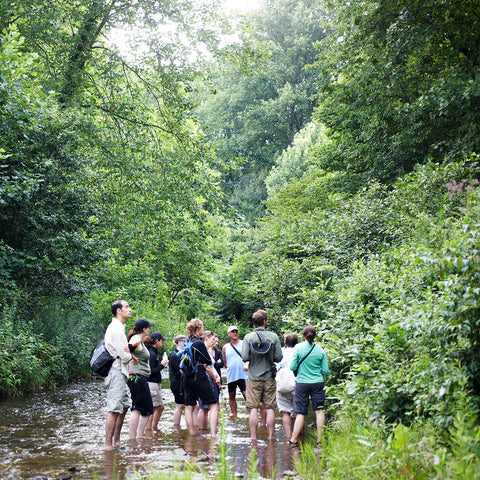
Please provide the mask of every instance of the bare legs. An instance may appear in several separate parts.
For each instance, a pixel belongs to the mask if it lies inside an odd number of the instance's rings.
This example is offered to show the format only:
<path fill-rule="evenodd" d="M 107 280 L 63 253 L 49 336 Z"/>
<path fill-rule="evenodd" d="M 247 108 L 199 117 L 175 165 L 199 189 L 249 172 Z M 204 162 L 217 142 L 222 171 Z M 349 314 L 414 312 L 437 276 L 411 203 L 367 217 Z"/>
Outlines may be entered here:
<path fill-rule="evenodd" d="M 317 442 L 320 443 L 322 435 L 323 427 L 325 424 L 326 419 L 325 414 L 323 409 L 321 409 L 316 411 L 316 416 L 317 432 L 318 438 Z"/>
<path fill-rule="evenodd" d="M 216 432 L 218 424 L 219 416 L 219 412 L 220 408 L 219 403 L 215 403 L 208 406 L 208 420 L 210 428 L 210 433 L 213 439 L 216 437 Z M 195 406 L 191 406 L 187 405 L 185 408 L 185 418 L 188 430 L 190 435 L 196 435 L 194 419 L 194 414 Z M 196 420 L 199 422 L 199 419 Z"/>
<path fill-rule="evenodd" d="M 158 427 L 159 420 L 164 410 L 164 406 L 162 405 L 160 406 L 154 407 L 154 410 L 153 415 L 149 416 L 148 419 L 146 427 L 147 431 L 148 430 L 152 429 L 157 431 Z"/>
<path fill-rule="evenodd" d="M 299 442 L 298 441 L 299 436 L 303 429 L 305 421 L 305 415 L 297 414 L 295 421 L 292 435 L 290 441 L 293 443 Z M 317 432 L 318 438 L 317 442 L 320 443 L 323 429 L 323 427 L 325 424 L 325 414 L 323 410 L 324 409 L 320 409 L 315 412 L 316 416 Z"/>
<path fill-rule="evenodd" d="M 273 440 L 275 425 L 275 414 L 273 409 L 266 409 L 266 423 L 268 434 L 268 438 L 269 440 Z"/>
<path fill-rule="evenodd" d="M 214 404 L 208 405 L 209 413 L 209 419 L 210 433 L 212 438 L 215 438 L 219 419 L 220 406 L 219 402 Z"/>
<path fill-rule="evenodd" d="M 185 408 L 185 419 L 188 430 L 190 435 L 194 435 L 196 434 L 195 427 L 194 414 L 195 406 L 186 405 Z"/>
<path fill-rule="evenodd" d="M 257 438 L 256 434 L 258 425 L 258 410 L 255 408 L 250 408 L 249 411 L 249 421 L 250 439 L 252 440 L 256 440 Z"/>
<path fill-rule="evenodd" d="M 197 421 L 195 422 L 197 429 L 203 431 L 203 430 L 207 430 L 208 416 L 208 409 L 201 409 L 201 407 L 198 411 L 197 417 Z"/>
<path fill-rule="evenodd" d="M 287 441 L 290 440 L 292 433 L 292 418 L 290 413 L 288 412 L 283 411 L 281 412 L 282 420 L 283 424 Z"/>
<path fill-rule="evenodd" d="M 258 418 L 258 408 L 249 408 L 249 418 L 250 440 L 257 440 L 257 429 L 259 421 Z M 265 409 L 265 420 L 267 428 L 268 434 L 268 439 L 271 440 L 273 439 L 275 424 L 275 414 L 273 409 Z"/>
<path fill-rule="evenodd" d="M 263 426 L 267 427 L 267 413 L 265 408 L 263 402 L 260 402 L 259 405 L 260 418 Z"/>
<path fill-rule="evenodd" d="M 112 450 L 112 449 L 120 446 L 120 434 L 124 419 L 128 408 L 125 408 L 122 413 L 114 412 L 108 412 L 106 420 L 106 450 Z"/>
<path fill-rule="evenodd" d="M 295 443 L 299 441 L 298 440 L 300 434 L 303 430 L 304 425 L 305 421 L 305 415 L 299 414 L 297 413 L 295 421 L 292 435 L 290 439 L 291 443 Z"/>
<path fill-rule="evenodd" d="M 176 407 L 173 416 L 173 422 L 175 427 L 181 426 L 180 425 L 182 413 L 185 407 L 185 405 L 183 404 L 176 404 Z"/>
<path fill-rule="evenodd" d="M 236 419 L 237 415 L 237 406 L 236 395 L 236 391 L 234 392 L 229 392 L 229 405 L 233 419 Z M 241 392 L 241 393 L 244 398 L 246 398 L 246 393 L 245 391 Z"/>
<path fill-rule="evenodd" d="M 236 396 L 236 392 L 229 392 L 228 394 L 229 400 L 229 404 L 230 410 L 233 418 L 234 420 L 237 416 L 237 407 Z"/>
<path fill-rule="evenodd" d="M 129 424 L 129 439 L 132 440 L 139 439 L 143 437 L 149 416 L 142 416 L 139 410 L 132 410 L 130 415 Z"/>

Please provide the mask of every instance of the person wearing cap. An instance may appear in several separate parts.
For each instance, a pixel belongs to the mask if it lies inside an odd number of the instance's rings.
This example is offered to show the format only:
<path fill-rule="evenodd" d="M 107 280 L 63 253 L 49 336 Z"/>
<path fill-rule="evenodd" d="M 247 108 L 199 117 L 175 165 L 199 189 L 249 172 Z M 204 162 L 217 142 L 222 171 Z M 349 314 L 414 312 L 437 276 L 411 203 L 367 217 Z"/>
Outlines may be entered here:
<path fill-rule="evenodd" d="M 242 347 L 243 341 L 239 339 L 239 331 L 237 325 L 232 325 L 228 327 L 227 331 L 230 341 L 223 346 L 222 351 L 224 361 L 224 365 L 227 371 L 227 384 L 230 410 L 233 418 L 235 419 L 237 415 L 237 407 L 236 394 L 237 386 L 244 398 L 246 397 L 246 385 L 247 373 L 244 367 L 244 363 L 242 357 Z"/>
<path fill-rule="evenodd" d="M 151 375 L 150 364 L 150 354 L 144 342 L 145 337 L 149 335 L 151 328 L 155 325 L 144 319 L 140 319 L 135 322 L 134 328 L 129 333 L 127 337 L 129 349 L 134 352 L 138 362 L 135 364 L 129 363 L 129 376 L 127 382 L 131 394 L 132 400 L 131 412 L 129 422 L 129 436 L 130 440 L 139 439 L 143 437 L 149 416 L 153 414 L 153 406 L 152 399 L 147 379 Z"/>
<path fill-rule="evenodd" d="M 120 447 L 120 434 L 126 413 L 131 404 L 129 388 L 127 387 L 128 369 L 128 364 L 134 358 L 130 352 L 125 331 L 125 324 L 130 317 L 132 312 L 130 307 L 125 300 L 116 300 L 111 306 L 111 310 L 114 317 L 106 330 L 104 339 L 106 348 L 110 355 L 115 358 L 109 373 L 105 379 L 105 384 L 107 388 L 106 403 L 107 403 L 106 434 L 106 450 L 111 450 Z"/>
<path fill-rule="evenodd" d="M 164 409 L 164 405 L 161 384 L 162 378 L 161 371 L 167 366 L 169 362 L 168 358 L 161 360 L 158 357 L 158 350 L 162 348 L 165 338 L 160 332 L 156 331 L 145 337 L 144 342 L 150 354 L 150 375 L 147 380 L 152 399 L 153 407 L 153 414 L 148 419 L 146 427 L 147 430 L 157 430 L 159 421 Z"/>
<path fill-rule="evenodd" d="M 187 339 L 187 335 L 177 335 L 174 340 L 176 347 L 172 352 L 170 356 L 169 371 L 170 389 L 173 393 L 176 406 L 173 417 L 174 426 L 176 427 L 180 426 L 181 416 L 185 406 L 185 401 L 184 397 L 182 375 L 179 368 L 180 360 L 178 354 L 183 345 L 184 341 Z"/>
<path fill-rule="evenodd" d="M 266 411 L 266 422 L 268 433 L 268 440 L 273 440 L 275 426 L 276 390 L 276 382 L 274 376 L 276 372 L 275 362 L 280 362 L 283 357 L 280 341 L 277 334 L 266 330 L 268 314 L 265 310 L 259 310 L 251 317 L 256 330 L 246 335 L 243 342 L 242 355 L 244 361 L 249 361 L 248 377 L 246 395 L 246 405 L 249 411 L 249 420 L 250 438 L 253 442 L 257 439 L 258 415 L 258 409 L 262 400 Z"/>

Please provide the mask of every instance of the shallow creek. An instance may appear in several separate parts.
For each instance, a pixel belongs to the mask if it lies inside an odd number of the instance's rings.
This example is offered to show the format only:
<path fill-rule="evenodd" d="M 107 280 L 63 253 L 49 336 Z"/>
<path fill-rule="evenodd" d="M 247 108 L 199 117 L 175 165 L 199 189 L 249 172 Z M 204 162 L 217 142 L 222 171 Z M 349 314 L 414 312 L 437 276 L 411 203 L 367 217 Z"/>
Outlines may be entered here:
<path fill-rule="evenodd" d="M 194 461 L 207 471 L 215 468 L 215 459 L 218 455 L 218 445 L 212 444 L 209 435 L 194 437 L 188 435 L 183 417 L 181 429 L 173 428 L 172 417 L 175 405 L 166 378 L 162 384 L 164 396 L 165 409 L 161 418 L 158 431 L 149 433 L 140 441 L 128 444 L 128 413 L 122 431 L 122 447 L 115 452 L 104 452 L 104 430 L 106 414 L 105 401 L 105 389 L 103 380 L 87 380 L 61 387 L 53 391 L 41 391 L 29 396 L 0 403 L 0 478 L 8 480 L 21 479 L 51 479 L 70 478 L 74 480 L 93 479 L 126 479 L 136 471 L 145 472 L 149 467 L 162 470 L 180 466 L 188 461 Z M 228 462 L 238 475 L 248 477 L 249 457 L 252 448 L 248 433 L 248 417 L 243 398 L 238 394 L 237 398 L 239 415 L 235 421 L 230 419 L 226 388 L 224 386 L 221 397 L 221 406 Z M 255 446 L 258 473 L 267 478 L 281 478 L 285 472 L 293 470 L 293 460 L 299 452 L 286 444 L 280 417 L 277 413 L 277 422 L 274 442 L 266 442 L 266 428 L 259 428 L 259 439 Z"/>

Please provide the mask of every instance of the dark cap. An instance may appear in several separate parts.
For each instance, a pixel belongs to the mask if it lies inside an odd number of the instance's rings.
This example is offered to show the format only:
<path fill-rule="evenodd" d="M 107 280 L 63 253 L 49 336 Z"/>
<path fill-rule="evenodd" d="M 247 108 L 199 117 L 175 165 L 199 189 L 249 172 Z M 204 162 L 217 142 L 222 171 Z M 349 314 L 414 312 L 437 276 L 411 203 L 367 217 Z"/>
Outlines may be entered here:
<path fill-rule="evenodd" d="M 150 336 L 153 342 L 157 341 L 158 340 L 166 340 L 166 339 L 160 332 L 156 331 L 150 334 Z"/>
<path fill-rule="evenodd" d="M 146 328 L 150 328 L 154 327 L 154 324 L 145 319 L 140 319 L 135 322 L 135 330 L 140 331 Z"/>

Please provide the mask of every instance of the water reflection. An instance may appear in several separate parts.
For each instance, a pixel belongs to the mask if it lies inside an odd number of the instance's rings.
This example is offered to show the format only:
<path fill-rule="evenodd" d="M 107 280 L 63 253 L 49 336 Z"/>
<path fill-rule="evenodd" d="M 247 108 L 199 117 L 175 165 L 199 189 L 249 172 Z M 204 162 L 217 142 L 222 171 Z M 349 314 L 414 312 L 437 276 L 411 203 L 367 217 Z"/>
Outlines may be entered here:
<path fill-rule="evenodd" d="M 151 467 L 163 470 L 188 463 L 197 464 L 206 471 L 211 471 L 218 457 L 218 444 L 207 435 L 193 437 L 188 434 L 183 417 L 181 428 L 174 428 L 172 418 L 175 406 L 173 396 L 168 388 L 164 388 L 165 409 L 160 420 L 158 431 L 149 431 L 144 439 L 128 443 L 128 413 L 122 432 L 122 448 L 107 453 L 104 448 L 104 432 L 106 415 L 104 386 L 102 380 L 94 380 L 66 386 L 50 392 L 39 392 L 28 397 L 0 403 L 0 453 L 2 460 L 0 464 L 0 478 L 10 479 L 53 478 L 69 474 L 76 480 L 91 479 L 95 474 L 98 479 L 123 479 L 135 471 L 144 471 Z M 229 419 L 228 399 L 226 390 L 221 397 L 228 461 L 236 471 L 245 473 L 249 471 L 253 447 L 258 471 L 265 478 L 281 478 L 284 472 L 292 470 L 293 456 L 297 453 L 285 444 L 283 428 L 279 417 L 277 420 L 275 440 L 268 442 L 266 428 L 260 428 L 257 442 L 253 444 L 249 440 L 248 417 L 243 398 L 238 398 L 239 410 L 237 420 Z"/>

